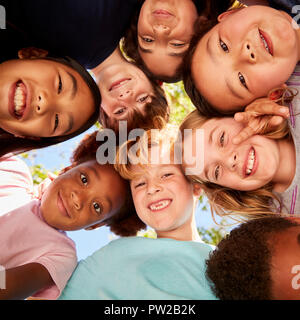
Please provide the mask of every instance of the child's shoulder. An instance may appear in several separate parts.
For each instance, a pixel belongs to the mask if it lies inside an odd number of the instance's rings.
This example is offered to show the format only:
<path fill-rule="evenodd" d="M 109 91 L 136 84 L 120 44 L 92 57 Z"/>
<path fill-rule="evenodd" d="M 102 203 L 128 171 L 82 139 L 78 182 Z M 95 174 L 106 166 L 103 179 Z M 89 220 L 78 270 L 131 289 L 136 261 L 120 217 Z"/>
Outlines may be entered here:
<path fill-rule="evenodd" d="M 16 156 L 13 156 L 9 157 L 5 157 L 1 158 L 0 163 L 0 169 L 1 171 L 10 172 L 13 174 L 20 173 L 18 174 L 23 173 L 24 175 L 28 175 L 31 177 L 30 171 L 26 163 L 20 158 Z"/>

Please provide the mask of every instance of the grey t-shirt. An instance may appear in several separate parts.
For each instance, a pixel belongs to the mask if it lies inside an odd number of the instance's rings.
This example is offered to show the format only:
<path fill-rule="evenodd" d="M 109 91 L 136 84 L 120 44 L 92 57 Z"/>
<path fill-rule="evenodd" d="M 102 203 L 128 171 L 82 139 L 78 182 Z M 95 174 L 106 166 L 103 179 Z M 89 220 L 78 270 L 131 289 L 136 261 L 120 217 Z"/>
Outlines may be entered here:
<path fill-rule="evenodd" d="M 300 160 L 300 63 L 298 63 L 294 71 L 291 76 L 287 82 L 287 86 L 295 88 L 298 90 L 298 94 L 289 105 L 290 115 L 289 124 L 292 136 L 296 151 L 296 170 L 294 178 L 291 184 L 285 192 L 281 193 L 275 193 L 279 197 L 281 201 L 281 212 L 286 214 L 293 215 L 300 215 L 300 191 L 298 186 L 300 183 L 300 169 L 298 163 Z"/>

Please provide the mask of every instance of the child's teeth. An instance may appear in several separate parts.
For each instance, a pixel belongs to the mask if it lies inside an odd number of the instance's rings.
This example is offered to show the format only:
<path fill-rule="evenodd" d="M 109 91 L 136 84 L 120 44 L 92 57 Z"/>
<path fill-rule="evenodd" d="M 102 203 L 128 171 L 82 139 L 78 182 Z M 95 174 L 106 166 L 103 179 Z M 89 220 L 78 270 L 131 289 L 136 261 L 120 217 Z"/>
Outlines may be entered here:
<path fill-rule="evenodd" d="M 162 200 L 164 201 L 160 201 L 157 203 L 150 205 L 150 209 L 153 211 L 160 210 L 166 207 L 170 202 L 170 200 Z"/>
<path fill-rule="evenodd" d="M 266 41 L 262 35 L 261 33 L 260 36 L 263 42 L 265 47 L 270 54 L 270 51 Z"/>
<path fill-rule="evenodd" d="M 246 170 L 246 174 L 249 175 L 252 171 L 254 163 L 255 157 L 255 155 L 254 150 L 251 150 L 249 154 L 249 156 Z"/>
<path fill-rule="evenodd" d="M 22 88 L 17 84 L 15 92 L 14 101 L 14 105 L 15 109 L 14 110 L 17 115 L 19 115 L 23 112 L 20 112 L 23 110 L 25 102 L 25 93 L 24 93 Z"/>

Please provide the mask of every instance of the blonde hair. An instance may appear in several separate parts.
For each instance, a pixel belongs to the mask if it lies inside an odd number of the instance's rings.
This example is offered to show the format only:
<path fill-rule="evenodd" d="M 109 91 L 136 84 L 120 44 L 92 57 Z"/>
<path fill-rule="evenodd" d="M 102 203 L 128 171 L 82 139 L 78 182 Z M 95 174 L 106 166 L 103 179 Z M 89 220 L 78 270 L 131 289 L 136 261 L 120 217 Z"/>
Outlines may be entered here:
<path fill-rule="evenodd" d="M 174 125 L 163 123 L 163 119 L 160 119 L 160 123 L 155 129 L 151 129 L 144 132 L 144 134 L 136 139 L 129 140 L 119 147 L 116 155 L 114 167 L 124 179 L 131 180 L 137 177 L 136 171 L 132 167 L 133 164 L 137 164 L 146 171 L 149 164 L 149 152 L 153 147 L 157 146 L 161 149 L 158 150 L 168 150 L 170 155 L 170 160 L 173 156 L 174 159 L 174 144 L 176 141 L 178 131 L 178 127 Z M 137 148 L 132 153 L 132 147 L 137 143 Z"/>
<path fill-rule="evenodd" d="M 235 216 L 232 218 L 238 220 L 240 219 L 234 217 L 236 216 L 244 218 L 257 218 L 274 214 L 274 208 L 272 204 L 275 200 L 279 202 L 278 198 L 272 191 L 273 187 L 272 182 L 258 189 L 251 191 L 240 191 L 218 185 L 214 183 L 204 181 L 195 175 L 191 175 L 187 177 L 194 183 L 200 184 L 209 201 L 212 215 L 216 214 L 220 216 Z M 198 110 L 194 110 L 184 119 L 179 128 L 179 129 L 183 138 L 185 129 L 190 129 L 194 130 L 203 126 L 205 122 L 211 119 L 200 114 Z M 261 134 L 270 139 L 289 139 L 291 138 L 289 126 L 287 121 L 285 121 L 271 131 L 267 131 L 267 124 L 262 130 Z M 284 93 L 280 92 L 280 101 L 274 100 L 278 103 L 290 102 L 295 95 L 292 92 L 292 96 L 289 94 L 287 99 L 281 99 L 285 94 L 285 90 Z M 290 89 L 286 90 L 291 94 Z M 269 95 L 275 91 L 274 89 Z M 276 89 L 277 91 L 282 89 Z"/>

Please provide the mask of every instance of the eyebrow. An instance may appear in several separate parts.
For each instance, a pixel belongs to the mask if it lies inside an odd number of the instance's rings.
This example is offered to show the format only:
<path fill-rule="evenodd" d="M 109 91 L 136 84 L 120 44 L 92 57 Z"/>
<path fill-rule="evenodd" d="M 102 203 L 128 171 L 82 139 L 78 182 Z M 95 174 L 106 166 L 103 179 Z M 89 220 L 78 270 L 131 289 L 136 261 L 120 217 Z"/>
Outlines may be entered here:
<path fill-rule="evenodd" d="M 76 78 L 69 72 L 67 70 L 67 73 L 69 76 L 72 82 L 72 88 L 71 95 L 71 99 L 75 99 L 74 98 L 77 92 L 78 87 Z"/>
<path fill-rule="evenodd" d="M 168 53 L 168 56 L 183 57 L 185 55 L 186 51 L 187 50 L 180 52 L 177 53 L 175 52 Z M 147 53 L 153 53 L 153 50 L 144 48 L 143 47 L 139 45 L 139 49 L 140 48 L 142 52 Z"/>
<path fill-rule="evenodd" d="M 217 61 L 217 60 L 211 47 L 211 41 L 210 43 L 211 37 L 212 36 L 210 36 L 207 41 L 206 48 L 207 46 L 207 50 L 211 59 L 215 64 Z"/>
<path fill-rule="evenodd" d="M 89 168 L 94 174 L 98 180 L 101 180 L 101 178 L 98 172 L 94 167 L 95 166 L 89 166 Z"/>
<path fill-rule="evenodd" d="M 63 136 L 64 135 L 70 131 L 71 131 L 71 130 L 73 127 L 74 123 L 74 119 L 72 115 L 70 114 L 69 113 L 68 120 L 68 125 L 67 129 L 63 132 Z"/>
<path fill-rule="evenodd" d="M 218 126 L 216 125 L 210 132 L 208 142 L 210 145 L 212 142 L 212 138 L 215 131 L 217 130 Z M 210 180 L 208 177 L 208 173 L 209 169 L 208 171 L 207 166 L 204 170 L 204 176 L 207 181 L 211 181 Z"/>

